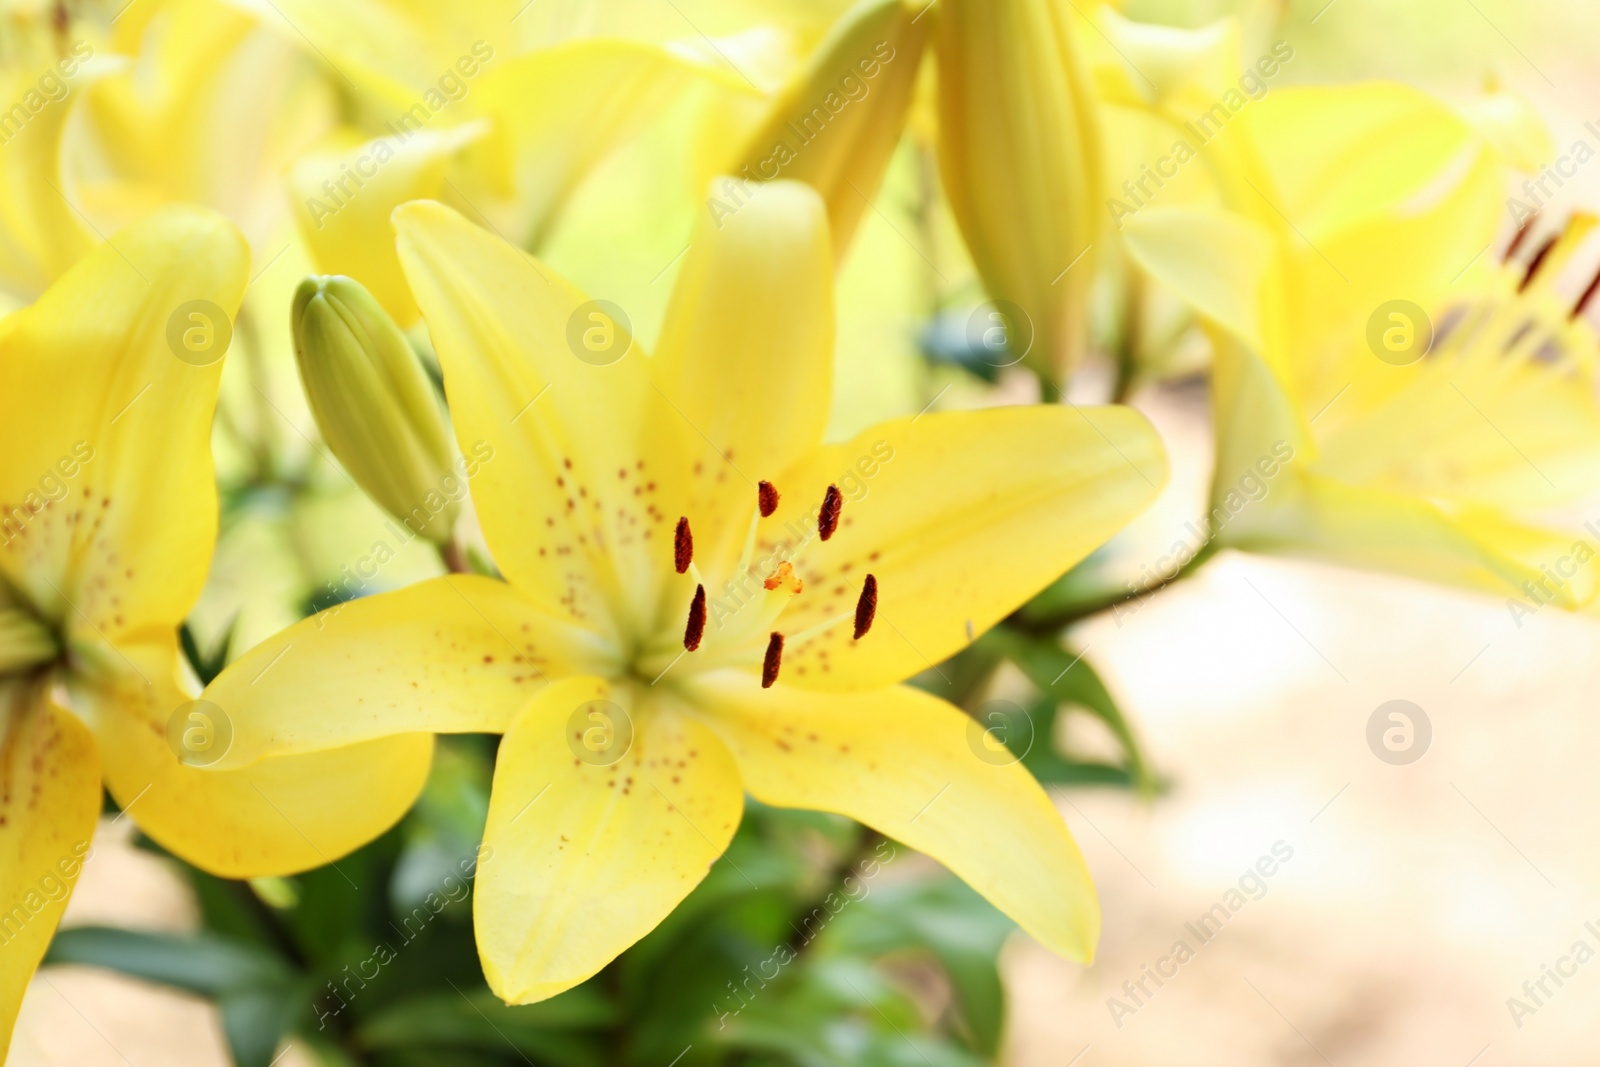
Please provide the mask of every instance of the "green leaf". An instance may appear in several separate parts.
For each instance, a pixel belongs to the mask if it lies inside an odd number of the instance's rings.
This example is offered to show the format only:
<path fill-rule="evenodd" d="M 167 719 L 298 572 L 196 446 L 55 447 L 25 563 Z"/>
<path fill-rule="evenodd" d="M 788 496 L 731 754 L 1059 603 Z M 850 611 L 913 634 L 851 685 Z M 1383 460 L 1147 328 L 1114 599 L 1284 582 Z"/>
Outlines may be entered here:
<path fill-rule="evenodd" d="M 981 639 L 999 649 L 1016 664 L 1043 695 L 1063 704 L 1081 708 L 1102 721 L 1118 739 L 1128 757 L 1127 775 L 1142 791 L 1155 792 L 1161 787 L 1147 763 L 1137 737 L 1104 682 L 1082 655 L 1073 653 L 1052 636 L 1031 636 L 1001 625 Z M 1044 755 L 1052 753 L 1054 722 L 1052 717 L 1045 732 L 1036 724 L 1034 748 L 1044 750 L 1036 761 L 1048 770 L 1052 769 Z M 1103 770 L 1088 772 L 1090 779 L 1103 775 Z"/>
<path fill-rule="evenodd" d="M 430 1047 L 477 1050 L 491 1053 L 511 1051 L 555 1067 L 599 1067 L 607 1061 L 599 1041 L 585 1034 L 603 1030 L 617 1021 L 617 1010 L 591 985 L 585 985 L 544 1002 L 522 1006 L 507 1006 L 486 989 L 440 992 L 395 1003 L 369 1019 L 356 1030 L 355 1041 L 365 1049 L 382 1052 Z"/>
<path fill-rule="evenodd" d="M 270 988 L 272 987 L 225 992 L 218 1001 L 225 1036 L 234 1060 L 234 1067 L 269 1067 L 274 1062 L 278 1046 L 289 1031 L 303 1006 L 303 998 L 296 987 Z"/>
<path fill-rule="evenodd" d="M 143 980 L 214 998 L 229 992 L 284 987 L 294 978 L 280 958 L 252 944 L 210 934 L 178 935 L 92 926 L 59 930 L 44 961 L 49 964 L 80 964 L 100 967 Z"/>

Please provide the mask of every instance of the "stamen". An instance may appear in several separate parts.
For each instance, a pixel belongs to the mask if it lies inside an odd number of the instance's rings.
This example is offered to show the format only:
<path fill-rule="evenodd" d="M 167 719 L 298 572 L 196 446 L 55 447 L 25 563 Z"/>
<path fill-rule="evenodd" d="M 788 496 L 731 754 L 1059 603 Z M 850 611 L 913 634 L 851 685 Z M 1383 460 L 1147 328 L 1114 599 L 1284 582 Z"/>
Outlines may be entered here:
<path fill-rule="evenodd" d="M 758 498 L 760 514 L 763 518 L 770 517 L 777 509 L 779 502 L 779 493 L 771 482 L 763 480 L 758 483 Z"/>
<path fill-rule="evenodd" d="M 838 527 L 843 501 L 841 492 L 836 485 L 830 485 L 825 495 L 818 518 L 818 528 L 820 536 L 823 541 L 829 540 Z"/>
<path fill-rule="evenodd" d="M 854 639 L 859 640 L 868 633 L 874 621 L 878 598 L 878 584 L 875 575 L 867 574 L 856 608 L 854 619 Z"/>
<path fill-rule="evenodd" d="M 704 585 L 698 585 L 690 606 L 684 638 L 684 646 L 687 651 L 694 652 L 699 648 L 704 636 L 707 618 L 707 599 Z"/>
<path fill-rule="evenodd" d="M 1525 276 L 1517 292 L 1525 292 L 1531 284 L 1547 258 L 1559 241 L 1559 235 L 1550 238 L 1544 243 L 1531 259 Z"/>
<path fill-rule="evenodd" d="M 1578 300 L 1574 306 L 1569 317 L 1569 321 L 1574 321 L 1582 316 L 1587 306 L 1600 289 L 1600 271 L 1595 276 Z"/>
<path fill-rule="evenodd" d="M 777 679 L 779 674 L 784 644 L 784 636 L 778 632 L 771 632 L 763 663 L 762 678 L 762 688 L 771 688 Z"/>
<path fill-rule="evenodd" d="M 676 526 L 674 538 L 674 548 L 675 568 L 677 573 L 682 574 L 686 573 L 693 559 L 693 538 L 687 517 L 681 517 Z"/>
<path fill-rule="evenodd" d="M 1509 262 L 1538 221 L 1539 215 L 1535 213 L 1529 217 L 1517 231 L 1504 253 L 1502 258 L 1502 262 Z"/>
<path fill-rule="evenodd" d="M 803 590 L 803 582 L 795 575 L 793 566 L 787 560 L 779 564 L 775 572 L 763 581 L 763 587 L 769 591 L 784 587 L 789 591 L 791 595 L 796 595 Z"/>

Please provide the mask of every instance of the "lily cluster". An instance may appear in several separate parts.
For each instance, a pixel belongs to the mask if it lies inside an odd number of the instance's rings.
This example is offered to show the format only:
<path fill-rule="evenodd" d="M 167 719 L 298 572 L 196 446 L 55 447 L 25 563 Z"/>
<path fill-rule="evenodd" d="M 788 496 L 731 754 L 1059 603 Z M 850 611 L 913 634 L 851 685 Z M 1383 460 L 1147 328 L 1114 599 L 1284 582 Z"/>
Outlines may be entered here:
<path fill-rule="evenodd" d="M 118 11 L 60 2 L 42 12 L 0 5 L 0 100 L 24 100 L 0 156 L 0 756 L 0 1034 L 7 1034 L 65 903 L 92 838 L 104 789 L 153 841 L 202 870 L 233 879 L 294 874 L 333 862 L 394 826 L 422 791 L 440 734 L 500 735 L 472 910 L 484 978 L 508 1004 L 538 1002 L 584 983 L 664 921 L 720 860 L 752 800 L 846 816 L 942 863 L 1054 953 L 1092 960 L 1100 909 L 1085 861 L 1045 790 L 1022 763 L 973 748 L 969 711 L 913 683 L 984 641 L 1138 517 L 1166 486 L 1168 456 L 1149 420 L 1121 400 L 1174 371 L 1173 345 L 1154 340 L 1152 307 L 1205 334 L 1216 461 L 1205 536 L 1176 546 L 1127 605 L 1223 548 L 1317 557 L 1581 609 L 1600 589 L 1565 520 L 1600 490 L 1597 340 L 1584 315 L 1599 286 L 1568 277 L 1593 220 L 1502 222 L 1513 170 L 1536 167 L 1549 141 L 1531 110 L 1506 92 L 1455 106 L 1401 85 L 1264 89 L 1294 51 L 1245 66 L 1232 22 L 1191 31 L 1141 25 L 1102 5 L 1086 17 L 1065 0 L 780 3 L 756 31 L 725 9 L 692 35 L 623 0 L 573 20 L 549 4 L 143 0 Z M 952 271 L 1037 341 L 1018 356 L 1047 402 L 1097 358 L 1116 365 L 1112 404 L 898 404 L 840 429 L 839 405 L 859 382 L 844 352 L 860 317 L 839 278 L 878 254 L 863 234 L 906 187 L 934 187 L 918 210 L 961 236 Z M 315 580 L 334 593 L 210 671 L 181 648 L 218 546 L 218 472 L 252 492 L 285 484 L 272 448 L 251 447 L 277 415 L 313 454 L 440 558 L 422 581 Z M 1185 156 L 1111 226 L 1105 191 L 1177 142 Z M 1221 107 L 1227 116 L 1193 146 L 1181 130 Z M 1056 652 L 1071 612 L 1044 628 Z"/>

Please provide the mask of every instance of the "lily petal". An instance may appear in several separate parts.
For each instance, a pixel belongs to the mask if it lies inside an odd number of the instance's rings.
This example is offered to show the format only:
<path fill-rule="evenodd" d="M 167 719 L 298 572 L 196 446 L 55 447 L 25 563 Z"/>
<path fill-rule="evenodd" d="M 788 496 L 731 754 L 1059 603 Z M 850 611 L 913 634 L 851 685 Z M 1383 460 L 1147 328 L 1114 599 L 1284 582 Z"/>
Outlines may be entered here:
<path fill-rule="evenodd" d="M 819 194 L 800 182 L 781 181 L 754 187 L 752 199 L 723 218 L 704 216 L 673 295 L 652 371 L 661 393 L 670 403 L 693 471 L 685 513 L 695 528 L 697 566 L 715 581 L 731 576 L 756 514 L 758 481 L 772 480 L 822 441 L 831 401 L 834 330 L 833 271 L 827 218 Z"/>
<path fill-rule="evenodd" d="M 43 106 L 20 126 L 9 117 L 0 154 L 0 290 L 21 301 L 31 300 L 90 248 L 94 237 L 67 198 L 61 163 L 63 131 L 87 85 L 118 67 L 117 59 L 94 58 L 85 42 L 79 42 L 68 57 L 57 56 L 54 38 L 28 48 L 26 30 L 7 28 L 17 36 L 7 42 L 10 49 L 4 71 L 0 71 L 0 90 L 8 102 L 21 100 L 30 90 L 36 94 L 40 77 L 66 70 L 72 75 L 65 80 L 66 95 Z"/>
<path fill-rule="evenodd" d="M 511 582 L 555 614 L 617 637 L 616 621 L 652 611 L 681 498 L 682 470 L 676 434 L 659 433 L 669 415 L 649 380 L 643 353 L 613 310 L 598 306 L 545 266 L 440 204 L 416 201 L 395 211 L 400 258 L 440 359 L 458 441 L 465 455 L 490 454 L 473 483 L 474 503 L 495 560 Z"/>
<path fill-rule="evenodd" d="M 489 71 L 475 91 L 479 108 L 498 122 L 497 140 L 474 153 L 486 177 L 498 173 L 497 156 L 509 170 L 509 182 L 498 194 L 515 202 L 514 217 L 507 220 L 506 231 L 524 247 L 539 249 L 565 203 L 582 181 L 604 160 L 674 106 L 700 90 L 739 100 L 754 100 L 757 93 L 736 75 L 686 58 L 680 53 L 662 46 L 615 40 L 591 40 L 566 44 L 512 59 Z"/>
<path fill-rule="evenodd" d="M 102 644 L 143 627 L 171 631 L 183 619 L 201 591 L 216 536 L 217 507 L 209 438 L 223 352 L 246 281 L 248 251 L 237 230 L 221 217 L 200 209 L 174 206 L 121 232 L 86 256 L 35 303 L 0 324 L 0 366 L 6 379 L 8 417 L 0 425 L 0 570 L 72 642 Z"/>
<path fill-rule="evenodd" d="M 298 622 L 251 649 L 215 678 L 202 696 L 220 707 L 232 722 L 233 742 L 218 767 L 240 767 L 273 755 L 314 752 L 400 733 L 503 732 L 529 699 L 552 677 L 610 667 L 590 633 L 548 614 L 504 582 L 476 576 L 448 576 L 347 603 Z"/>
<path fill-rule="evenodd" d="M 1068 829 L 1042 789 L 1018 762 L 996 761 L 975 721 L 944 701 L 911 687 L 848 693 L 808 693 L 781 686 L 762 691 L 748 676 L 727 672 L 694 681 L 691 698 L 735 756 L 749 792 L 764 803 L 832 812 L 849 816 L 939 860 L 1051 950 L 1067 958 L 1090 962 L 1099 936 L 1100 914 L 1091 877 Z"/>
<path fill-rule="evenodd" d="M 806 586 L 780 619 L 791 640 L 784 654 L 782 679 L 795 686 L 834 689 L 876 687 L 903 680 L 955 653 L 1113 535 L 1152 502 L 1169 475 L 1161 440 L 1144 417 L 1130 408 L 1038 406 L 930 414 L 884 423 L 846 443 L 818 449 L 781 478 L 783 504 L 762 526 L 759 557 L 790 557 Z M 867 573 L 875 575 L 879 592 L 876 621 L 867 637 L 854 641 L 850 621 Z M 838 484 L 843 500 L 839 528 L 825 544 L 816 535 L 815 513 L 828 485 Z"/>
<path fill-rule="evenodd" d="M 545 999 L 583 982 L 662 921 L 699 882 L 730 841 L 743 813 L 739 771 L 725 747 L 704 724 L 665 704 L 656 692 L 614 689 L 598 678 L 573 678 L 551 685 L 515 720 L 499 747 L 473 914 L 484 973 L 492 989 L 511 1004 Z M 631 732 L 631 743 L 612 764 L 607 749 L 620 745 L 620 730 Z M 593 729 L 601 740 L 585 749 L 582 738 Z"/>
<path fill-rule="evenodd" d="M 49 704 L 41 688 L 16 680 L 0 683 L 0 1060 L 4 1059 L 27 984 L 48 946 L 88 851 L 101 806 L 99 756 L 87 729 L 70 714 Z"/>
<path fill-rule="evenodd" d="M 324 273 L 348 275 L 362 282 L 403 329 L 412 325 L 419 316 L 394 249 L 390 217 L 398 205 L 415 199 L 444 199 L 447 166 L 456 154 L 489 131 L 488 123 L 481 122 L 446 131 L 419 130 L 404 138 L 382 138 L 304 156 L 289 172 L 294 218 L 318 268 Z"/>
<path fill-rule="evenodd" d="M 364 744 L 298 756 L 269 759 L 239 771 L 219 771 L 183 764 L 169 741 L 174 716 L 179 716 L 178 730 L 216 731 L 205 744 L 221 743 L 228 727 L 228 715 L 196 703 L 178 680 L 178 649 L 170 638 L 166 643 L 128 647 L 125 669 L 107 672 L 78 693 L 91 712 L 105 770 L 106 787 L 140 828 L 172 852 L 222 878 L 293 874 L 332 863 L 395 825 L 421 793 L 433 755 L 433 738 L 426 734 L 403 734 Z M 209 752 L 196 751 L 195 758 L 209 759 Z"/>

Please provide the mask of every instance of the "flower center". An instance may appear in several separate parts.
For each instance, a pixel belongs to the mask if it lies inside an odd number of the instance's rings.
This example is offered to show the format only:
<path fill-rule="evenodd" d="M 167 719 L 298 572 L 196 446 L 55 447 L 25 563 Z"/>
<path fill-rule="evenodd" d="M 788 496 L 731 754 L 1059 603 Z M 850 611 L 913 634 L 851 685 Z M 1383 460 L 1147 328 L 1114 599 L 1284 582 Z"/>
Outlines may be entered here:
<path fill-rule="evenodd" d="M 847 622 L 853 625 L 853 640 L 860 641 L 869 634 L 878 608 L 878 582 L 875 575 L 867 573 L 855 608 L 797 633 L 784 633 L 780 618 L 793 600 L 804 594 L 805 586 L 790 558 L 780 558 L 747 598 L 736 598 L 731 602 L 708 596 L 707 582 L 694 561 L 694 535 L 689 516 L 678 519 L 673 544 L 673 570 L 693 581 L 693 587 L 683 586 L 686 601 L 681 631 L 674 628 L 658 634 L 639 653 L 632 672 L 651 685 L 672 671 L 701 672 L 729 667 L 759 667 L 763 688 L 770 688 L 780 676 L 785 642 L 802 642 Z M 758 522 L 775 514 L 780 496 L 772 482 L 761 481 L 743 553 L 734 572 L 738 576 L 752 574 Z M 817 537 L 826 542 L 838 532 L 845 499 L 836 484 L 829 486 L 815 515 Z"/>

